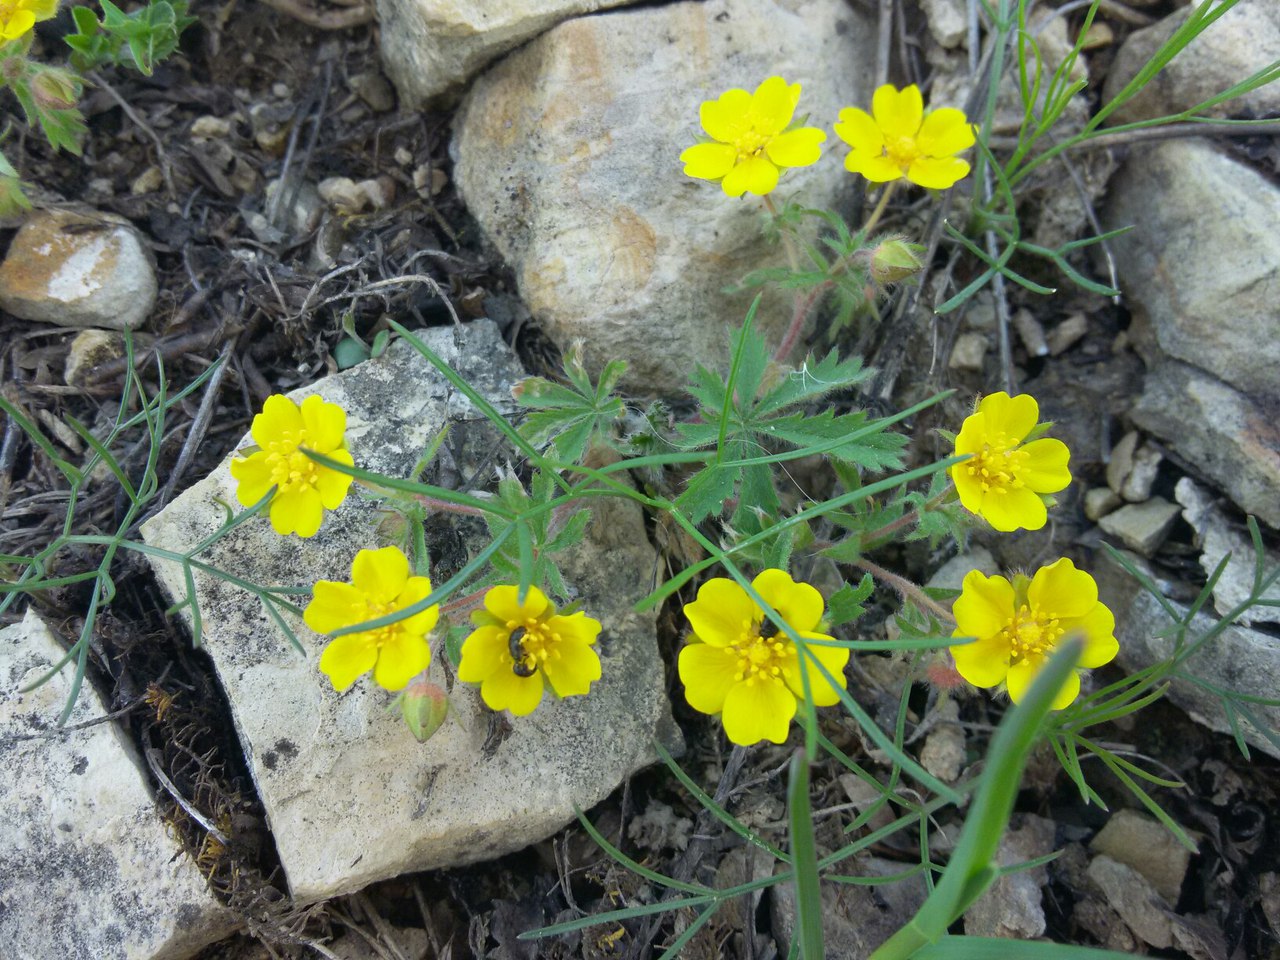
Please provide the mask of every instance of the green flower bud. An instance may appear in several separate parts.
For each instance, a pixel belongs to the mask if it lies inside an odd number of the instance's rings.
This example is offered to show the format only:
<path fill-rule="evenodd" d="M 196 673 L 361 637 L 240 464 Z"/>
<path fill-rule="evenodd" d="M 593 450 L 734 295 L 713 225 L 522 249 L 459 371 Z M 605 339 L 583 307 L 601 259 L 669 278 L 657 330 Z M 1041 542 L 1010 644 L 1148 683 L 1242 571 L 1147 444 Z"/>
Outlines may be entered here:
<path fill-rule="evenodd" d="M 922 245 L 909 242 L 902 236 L 894 236 L 883 240 L 873 249 L 871 259 L 871 276 L 874 282 L 881 286 L 902 281 L 918 273 L 923 265 L 922 255 L 926 248 Z"/>
<path fill-rule="evenodd" d="M 38 105 L 49 110 L 69 109 L 75 106 L 78 100 L 81 88 L 79 81 L 68 72 L 54 68 L 47 68 L 36 74 L 31 81 L 31 94 Z"/>
<path fill-rule="evenodd" d="M 424 743 L 431 738 L 447 717 L 449 710 L 449 702 L 445 693 L 438 685 L 419 678 L 409 685 L 399 699 L 399 703 L 402 716 L 411 733 L 420 743 Z"/>

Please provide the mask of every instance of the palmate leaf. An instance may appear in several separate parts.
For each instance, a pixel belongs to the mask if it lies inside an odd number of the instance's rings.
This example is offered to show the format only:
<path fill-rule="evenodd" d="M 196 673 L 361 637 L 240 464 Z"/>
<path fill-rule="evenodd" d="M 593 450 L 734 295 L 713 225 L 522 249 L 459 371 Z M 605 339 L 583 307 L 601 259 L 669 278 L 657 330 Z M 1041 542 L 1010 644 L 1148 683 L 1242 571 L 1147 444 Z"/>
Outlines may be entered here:
<path fill-rule="evenodd" d="M 597 383 L 592 381 L 584 366 L 580 347 L 571 348 L 565 359 L 565 371 L 569 384 L 563 385 L 538 377 L 527 378 L 520 386 L 516 398 L 521 405 L 533 410 L 519 429 L 522 436 L 536 444 L 549 444 L 562 462 L 577 463 L 593 443 L 613 444 L 615 425 L 625 416 L 625 405 L 612 391 L 628 366 L 623 361 L 614 361 L 606 365 Z"/>

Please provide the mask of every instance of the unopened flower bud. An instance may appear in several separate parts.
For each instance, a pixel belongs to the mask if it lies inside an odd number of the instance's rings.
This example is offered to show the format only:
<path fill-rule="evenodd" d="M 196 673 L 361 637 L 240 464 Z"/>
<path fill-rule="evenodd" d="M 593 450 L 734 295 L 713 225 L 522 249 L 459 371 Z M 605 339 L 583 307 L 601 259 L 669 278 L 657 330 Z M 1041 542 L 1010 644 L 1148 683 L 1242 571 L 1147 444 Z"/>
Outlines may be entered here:
<path fill-rule="evenodd" d="M 890 237 L 880 242 L 872 251 L 871 264 L 871 275 L 875 283 L 882 286 L 904 280 L 919 272 L 923 264 L 922 255 L 926 248 L 922 245 L 909 242 L 904 237 Z"/>
<path fill-rule="evenodd" d="M 54 68 L 48 68 L 37 73 L 31 80 L 31 95 L 38 105 L 49 110 L 69 109 L 75 106 L 79 98 L 80 85 L 70 73 Z"/>
<path fill-rule="evenodd" d="M 418 678 L 405 690 L 400 699 L 401 714 L 410 731 L 418 741 L 424 743 L 431 738 L 447 717 L 449 708 L 449 702 L 445 693 L 438 685 Z"/>

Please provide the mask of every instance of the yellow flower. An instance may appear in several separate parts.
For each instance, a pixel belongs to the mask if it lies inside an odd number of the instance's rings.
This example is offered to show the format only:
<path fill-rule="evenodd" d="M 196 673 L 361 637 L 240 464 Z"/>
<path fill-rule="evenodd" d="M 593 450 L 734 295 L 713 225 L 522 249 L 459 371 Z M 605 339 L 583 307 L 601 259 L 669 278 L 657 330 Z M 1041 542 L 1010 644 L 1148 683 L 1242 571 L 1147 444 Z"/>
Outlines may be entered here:
<path fill-rule="evenodd" d="M 312 537 L 319 529 L 324 509 L 334 510 L 344 500 L 353 477 L 311 461 L 299 448 L 304 447 L 348 465 L 355 463 L 345 446 L 346 415 L 342 408 L 314 395 L 306 398 L 300 408 L 287 397 L 278 394 L 267 398 L 261 413 L 255 416 L 250 433 L 260 449 L 245 458 L 234 459 L 231 464 L 231 475 L 239 481 L 236 493 L 237 500 L 246 507 L 256 503 L 273 487 L 277 489 L 270 505 L 270 520 L 275 531 L 283 536 L 295 531 L 301 537 Z"/>
<path fill-rule="evenodd" d="M 969 173 L 970 164 L 956 155 L 975 144 L 975 130 L 962 111 L 954 108 L 943 108 L 924 113 L 921 93 L 915 84 L 899 90 L 891 85 L 882 85 L 873 95 L 873 115 L 852 107 L 842 109 L 834 128 L 837 135 L 853 149 L 844 162 L 848 170 L 876 183 L 894 181 L 904 177 L 913 183 L 927 188 L 942 189 L 950 187 Z"/>
<path fill-rule="evenodd" d="M 728 196 L 741 197 L 746 191 L 763 196 L 777 187 L 781 169 L 811 165 L 818 160 L 826 134 L 818 128 L 804 127 L 788 130 L 801 93 L 800 83 L 788 85 L 783 78 L 775 76 L 764 80 L 752 94 L 741 88 L 729 89 L 716 100 L 702 102 L 700 109 L 701 126 L 714 142 L 701 143 L 686 149 L 680 155 L 686 176 L 719 182 Z"/>
<path fill-rule="evenodd" d="M 996 530 L 1007 532 L 1022 528 L 1033 530 L 1042 528 L 1048 519 L 1044 494 L 1059 492 L 1070 484 L 1071 477 L 1068 467 L 1069 449 L 1058 439 L 1044 438 L 1024 442 L 1038 425 L 1038 405 L 1030 395 L 1009 396 L 1002 391 L 984 397 L 973 414 L 966 419 L 956 439 L 955 455 L 969 455 L 969 459 L 951 467 L 949 471 L 962 504 L 970 512 L 983 516 Z"/>
<path fill-rule="evenodd" d="M 429 596 L 433 587 L 428 577 L 410 575 L 409 560 L 399 548 L 390 546 L 375 550 L 360 550 L 353 561 L 351 584 L 321 580 L 314 585 L 313 598 L 304 611 L 304 621 L 314 632 L 327 633 L 401 610 Z M 401 690 L 430 664 L 431 652 L 425 636 L 437 625 L 438 606 L 433 606 L 390 625 L 337 638 L 330 642 L 321 655 L 319 666 L 339 691 L 349 688 L 358 677 L 372 669 L 376 683 L 389 690 Z"/>
<path fill-rule="evenodd" d="M 1118 654 L 1114 616 L 1099 600 L 1095 580 L 1065 558 L 1039 569 L 1032 578 L 1017 574 L 1012 581 L 1000 576 L 987 577 L 975 569 L 964 578 L 961 594 L 952 605 L 957 625 L 953 637 L 976 637 L 975 642 L 950 648 L 959 673 L 974 686 L 988 688 L 1004 683 L 1013 702 L 1019 702 L 1059 641 L 1070 633 L 1083 633 L 1085 644 L 1079 667 L 1094 668 L 1110 662 Z M 1051 708 L 1061 710 L 1075 700 L 1080 690 L 1079 673 L 1072 673 Z"/>
<path fill-rule="evenodd" d="M 46 20 L 55 16 L 58 5 L 57 0 L 0 0 L 0 41 L 10 41 L 21 37 L 31 30 L 36 22 Z"/>
<path fill-rule="evenodd" d="M 800 654 L 794 642 L 773 624 L 739 584 L 727 578 L 714 578 L 701 585 L 696 600 L 683 608 L 694 630 L 689 644 L 680 651 L 678 667 L 689 704 L 703 714 L 721 714 L 727 736 L 734 744 L 749 746 L 766 739 L 779 744 L 786 740 L 799 698 L 804 696 Z M 811 585 L 795 582 L 784 569 L 767 569 L 752 581 L 753 588 L 801 638 L 828 641 L 833 638 L 817 632 L 825 610 L 822 595 Z M 849 649 L 814 645 L 808 650 L 844 688 L 843 672 L 849 658 Z M 837 691 L 813 666 L 805 664 L 814 705 L 827 706 L 840 702 Z"/>
<path fill-rule="evenodd" d="M 519 603 L 517 586 L 503 585 L 491 588 L 484 597 L 484 608 L 471 616 L 476 628 L 463 643 L 457 677 L 464 682 L 481 684 L 481 697 L 493 711 L 509 710 L 518 717 L 531 713 L 539 704 L 548 684 L 558 698 L 588 694 L 591 683 L 601 678 L 601 663 L 594 647 L 602 625 L 580 611 L 562 616 L 539 589 L 530 587 L 523 603 Z"/>

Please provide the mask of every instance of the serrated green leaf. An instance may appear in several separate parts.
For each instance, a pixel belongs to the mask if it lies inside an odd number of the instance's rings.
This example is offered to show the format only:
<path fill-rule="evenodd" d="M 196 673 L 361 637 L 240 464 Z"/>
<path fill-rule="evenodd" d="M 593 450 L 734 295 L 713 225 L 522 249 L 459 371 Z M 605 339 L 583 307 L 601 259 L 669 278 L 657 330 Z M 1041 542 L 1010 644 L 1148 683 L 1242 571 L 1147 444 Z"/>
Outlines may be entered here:
<path fill-rule="evenodd" d="M 692 523 L 697 524 L 711 515 L 719 513 L 733 493 L 738 470 L 711 465 L 698 472 L 690 481 L 686 488 L 676 500 L 676 504 Z"/>
<path fill-rule="evenodd" d="M 870 574 L 865 574 L 856 588 L 846 582 L 828 599 L 828 621 L 833 627 L 854 621 L 865 613 L 865 602 L 871 595 L 874 590 L 875 582 Z"/>

